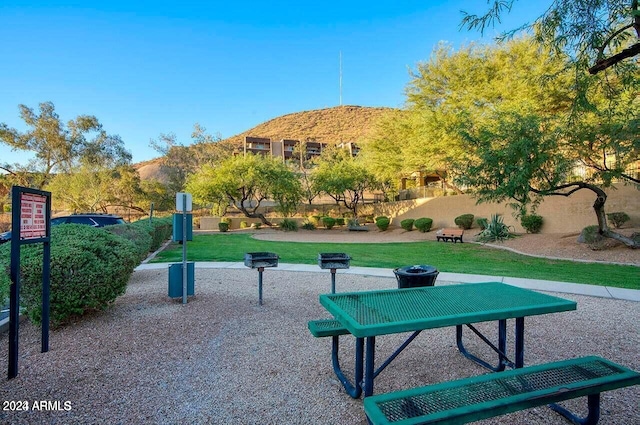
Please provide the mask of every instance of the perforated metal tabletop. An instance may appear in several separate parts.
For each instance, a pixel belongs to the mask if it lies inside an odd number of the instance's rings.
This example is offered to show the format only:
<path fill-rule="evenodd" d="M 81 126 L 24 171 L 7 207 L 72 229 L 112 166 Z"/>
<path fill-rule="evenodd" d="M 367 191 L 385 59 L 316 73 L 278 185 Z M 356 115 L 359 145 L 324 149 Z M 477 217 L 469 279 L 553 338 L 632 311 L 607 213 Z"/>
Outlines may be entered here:
<path fill-rule="evenodd" d="M 320 295 L 320 303 L 356 337 L 362 338 L 387 334 L 413 331 L 450 326 L 575 310 L 576 302 L 497 282 L 468 284 L 359 292 Z"/>

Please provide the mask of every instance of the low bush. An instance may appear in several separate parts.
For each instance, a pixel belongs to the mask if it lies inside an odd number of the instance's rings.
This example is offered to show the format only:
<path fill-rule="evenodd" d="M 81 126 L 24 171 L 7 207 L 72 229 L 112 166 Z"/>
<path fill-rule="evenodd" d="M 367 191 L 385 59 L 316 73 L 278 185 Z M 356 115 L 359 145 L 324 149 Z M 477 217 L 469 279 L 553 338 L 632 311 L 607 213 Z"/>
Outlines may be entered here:
<path fill-rule="evenodd" d="M 229 229 L 229 223 L 225 222 L 221 220 L 218 224 L 219 231 L 222 232 L 227 232 Z"/>
<path fill-rule="evenodd" d="M 331 217 L 323 217 L 322 220 L 324 226 L 328 229 L 332 229 L 336 222 L 336 219 L 335 219 Z"/>
<path fill-rule="evenodd" d="M 624 212 L 613 212 L 606 215 L 608 219 L 613 225 L 616 228 L 620 228 L 625 223 L 630 220 L 630 217 Z"/>
<path fill-rule="evenodd" d="M 594 225 L 583 228 L 580 235 L 578 238 L 578 243 L 596 244 L 601 242 L 604 238 L 599 232 L 599 225 Z"/>
<path fill-rule="evenodd" d="M 321 222 L 322 217 L 317 215 L 312 215 L 307 218 L 307 220 L 315 226 L 317 226 L 316 227 L 320 225 L 320 220 Z"/>
<path fill-rule="evenodd" d="M 73 317 L 91 311 L 104 309 L 125 292 L 127 283 L 138 261 L 138 250 L 134 243 L 101 228 L 74 224 L 65 224 L 52 227 L 51 232 L 50 318 L 53 326 L 63 324 Z M 21 304 L 26 314 L 33 322 L 40 323 L 42 316 L 41 306 L 42 284 L 42 244 L 31 244 L 21 247 Z M 0 273 L 0 280 L 9 278 L 8 269 L 9 256 L 0 255 L 0 270 L 6 267 L 7 273 Z"/>
<path fill-rule="evenodd" d="M 486 228 L 477 236 L 477 240 L 481 242 L 493 242 L 497 241 L 501 242 L 505 240 L 513 237 L 511 230 L 503 221 L 503 217 L 495 213 L 488 222 Z"/>
<path fill-rule="evenodd" d="M 297 231 L 298 229 L 298 225 L 297 221 L 291 219 L 285 218 L 279 224 L 280 229 L 284 230 L 285 231 Z"/>
<path fill-rule="evenodd" d="M 336 218 L 336 225 L 340 226 L 344 226 L 345 224 L 345 218 L 341 217 L 337 217 L 339 218 Z"/>
<path fill-rule="evenodd" d="M 240 223 L 240 227 L 241 229 L 245 229 L 249 227 L 249 225 L 247 221 L 243 220 Z"/>
<path fill-rule="evenodd" d="M 316 230 L 316 226 L 312 223 L 309 221 L 304 221 L 301 227 L 306 230 Z"/>
<path fill-rule="evenodd" d="M 384 216 L 380 216 L 375 219 L 375 223 L 379 230 L 382 231 L 386 231 L 388 228 L 390 224 L 390 220 L 388 217 Z"/>
<path fill-rule="evenodd" d="M 419 231 L 424 233 L 430 231 L 433 223 L 433 221 L 431 218 L 427 218 L 423 217 L 423 218 L 416 219 L 413 224 Z"/>
<path fill-rule="evenodd" d="M 173 223 L 173 216 L 162 217 L 149 219 L 142 219 L 131 223 L 132 226 L 139 227 L 145 230 L 151 237 L 151 242 L 150 251 L 154 251 L 161 247 L 163 243 L 172 237 Z"/>
<path fill-rule="evenodd" d="M 474 216 L 473 214 L 464 214 L 459 216 L 454 219 L 454 223 L 459 227 L 465 229 L 469 229 L 471 228 L 473 224 Z"/>
<path fill-rule="evenodd" d="M 151 249 L 152 238 L 148 231 L 146 231 L 143 227 L 130 224 L 120 224 L 118 225 L 107 226 L 103 229 L 110 233 L 117 235 L 134 243 L 137 249 L 138 255 L 138 262 L 140 262 L 146 258 Z"/>
<path fill-rule="evenodd" d="M 407 231 L 411 231 L 413 230 L 414 222 L 416 220 L 412 219 L 403 219 L 400 224 L 403 229 Z"/>
<path fill-rule="evenodd" d="M 256 229 L 260 229 L 262 227 L 262 223 L 260 222 L 256 222 L 252 224 L 251 227 Z"/>
<path fill-rule="evenodd" d="M 521 216 L 521 226 L 525 229 L 527 233 L 539 233 L 541 228 L 543 224 L 543 219 L 541 216 L 533 214 L 529 214 Z"/>
<path fill-rule="evenodd" d="M 220 223 L 227 223 L 230 227 L 232 223 L 232 219 L 228 217 L 221 217 L 220 219 Z"/>
<path fill-rule="evenodd" d="M 487 226 L 488 222 L 488 219 L 483 217 L 478 217 L 480 218 L 476 218 L 476 223 L 480 229 L 480 230 L 484 230 Z"/>

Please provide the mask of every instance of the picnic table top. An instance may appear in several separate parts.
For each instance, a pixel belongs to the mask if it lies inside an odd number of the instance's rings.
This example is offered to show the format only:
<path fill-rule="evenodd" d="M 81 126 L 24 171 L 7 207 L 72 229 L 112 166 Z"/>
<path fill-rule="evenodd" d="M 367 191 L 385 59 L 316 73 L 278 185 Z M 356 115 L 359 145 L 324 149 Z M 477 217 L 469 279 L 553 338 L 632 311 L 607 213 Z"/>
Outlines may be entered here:
<path fill-rule="evenodd" d="M 367 337 L 395 333 L 407 332 L 449 326 L 575 310 L 577 302 L 497 282 L 480 283 L 399 289 L 327 294 L 320 295 L 320 303 L 356 337 Z"/>

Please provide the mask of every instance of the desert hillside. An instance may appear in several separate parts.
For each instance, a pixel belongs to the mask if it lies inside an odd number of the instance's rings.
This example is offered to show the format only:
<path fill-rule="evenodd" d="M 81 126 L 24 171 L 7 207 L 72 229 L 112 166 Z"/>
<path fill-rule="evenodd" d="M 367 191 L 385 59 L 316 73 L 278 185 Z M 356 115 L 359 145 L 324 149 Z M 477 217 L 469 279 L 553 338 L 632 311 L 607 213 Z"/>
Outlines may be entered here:
<path fill-rule="evenodd" d="M 329 108 L 292 113 L 271 119 L 248 130 L 218 142 L 231 144 L 237 149 L 241 149 L 243 141 L 246 136 L 270 138 L 275 140 L 286 139 L 304 140 L 311 139 L 323 142 L 336 143 L 343 142 L 362 142 L 375 128 L 376 122 L 386 114 L 394 112 L 394 108 L 370 107 L 346 105 Z M 141 179 L 157 179 L 162 180 L 159 164 L 159 159 L 150 160 L 135 165 L 139 172 Z"/>

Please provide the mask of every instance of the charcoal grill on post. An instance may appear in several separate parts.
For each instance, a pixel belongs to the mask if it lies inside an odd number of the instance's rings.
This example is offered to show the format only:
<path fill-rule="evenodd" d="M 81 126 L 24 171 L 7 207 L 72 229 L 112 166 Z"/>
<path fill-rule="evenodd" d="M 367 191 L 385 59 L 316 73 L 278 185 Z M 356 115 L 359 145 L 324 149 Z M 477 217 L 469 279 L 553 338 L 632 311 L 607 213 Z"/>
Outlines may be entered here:
<path fill-rule="evenodd" d="M 331 293 L 335 293 L 335 281 L 336 269 L 348 269 L 350 265 L 350 256 L 344 253 L 320 253 L 318 256 L 318 264 L 321 269 L 330 269 L 331 273 Z"/>
<path fill-rule="evenodd" d="M 255 252 L 251 253 L 246 253 L 244 259 L 244 265 L 253 269 L 258 269 L 259 277 L 258 283 L 259 295 L 259 304 L 262 305 L 262 286 L 263 278 L 262 274 L 265 267 L 277 267 L 279 258 L 277 254 L 269 252 Z"/>

